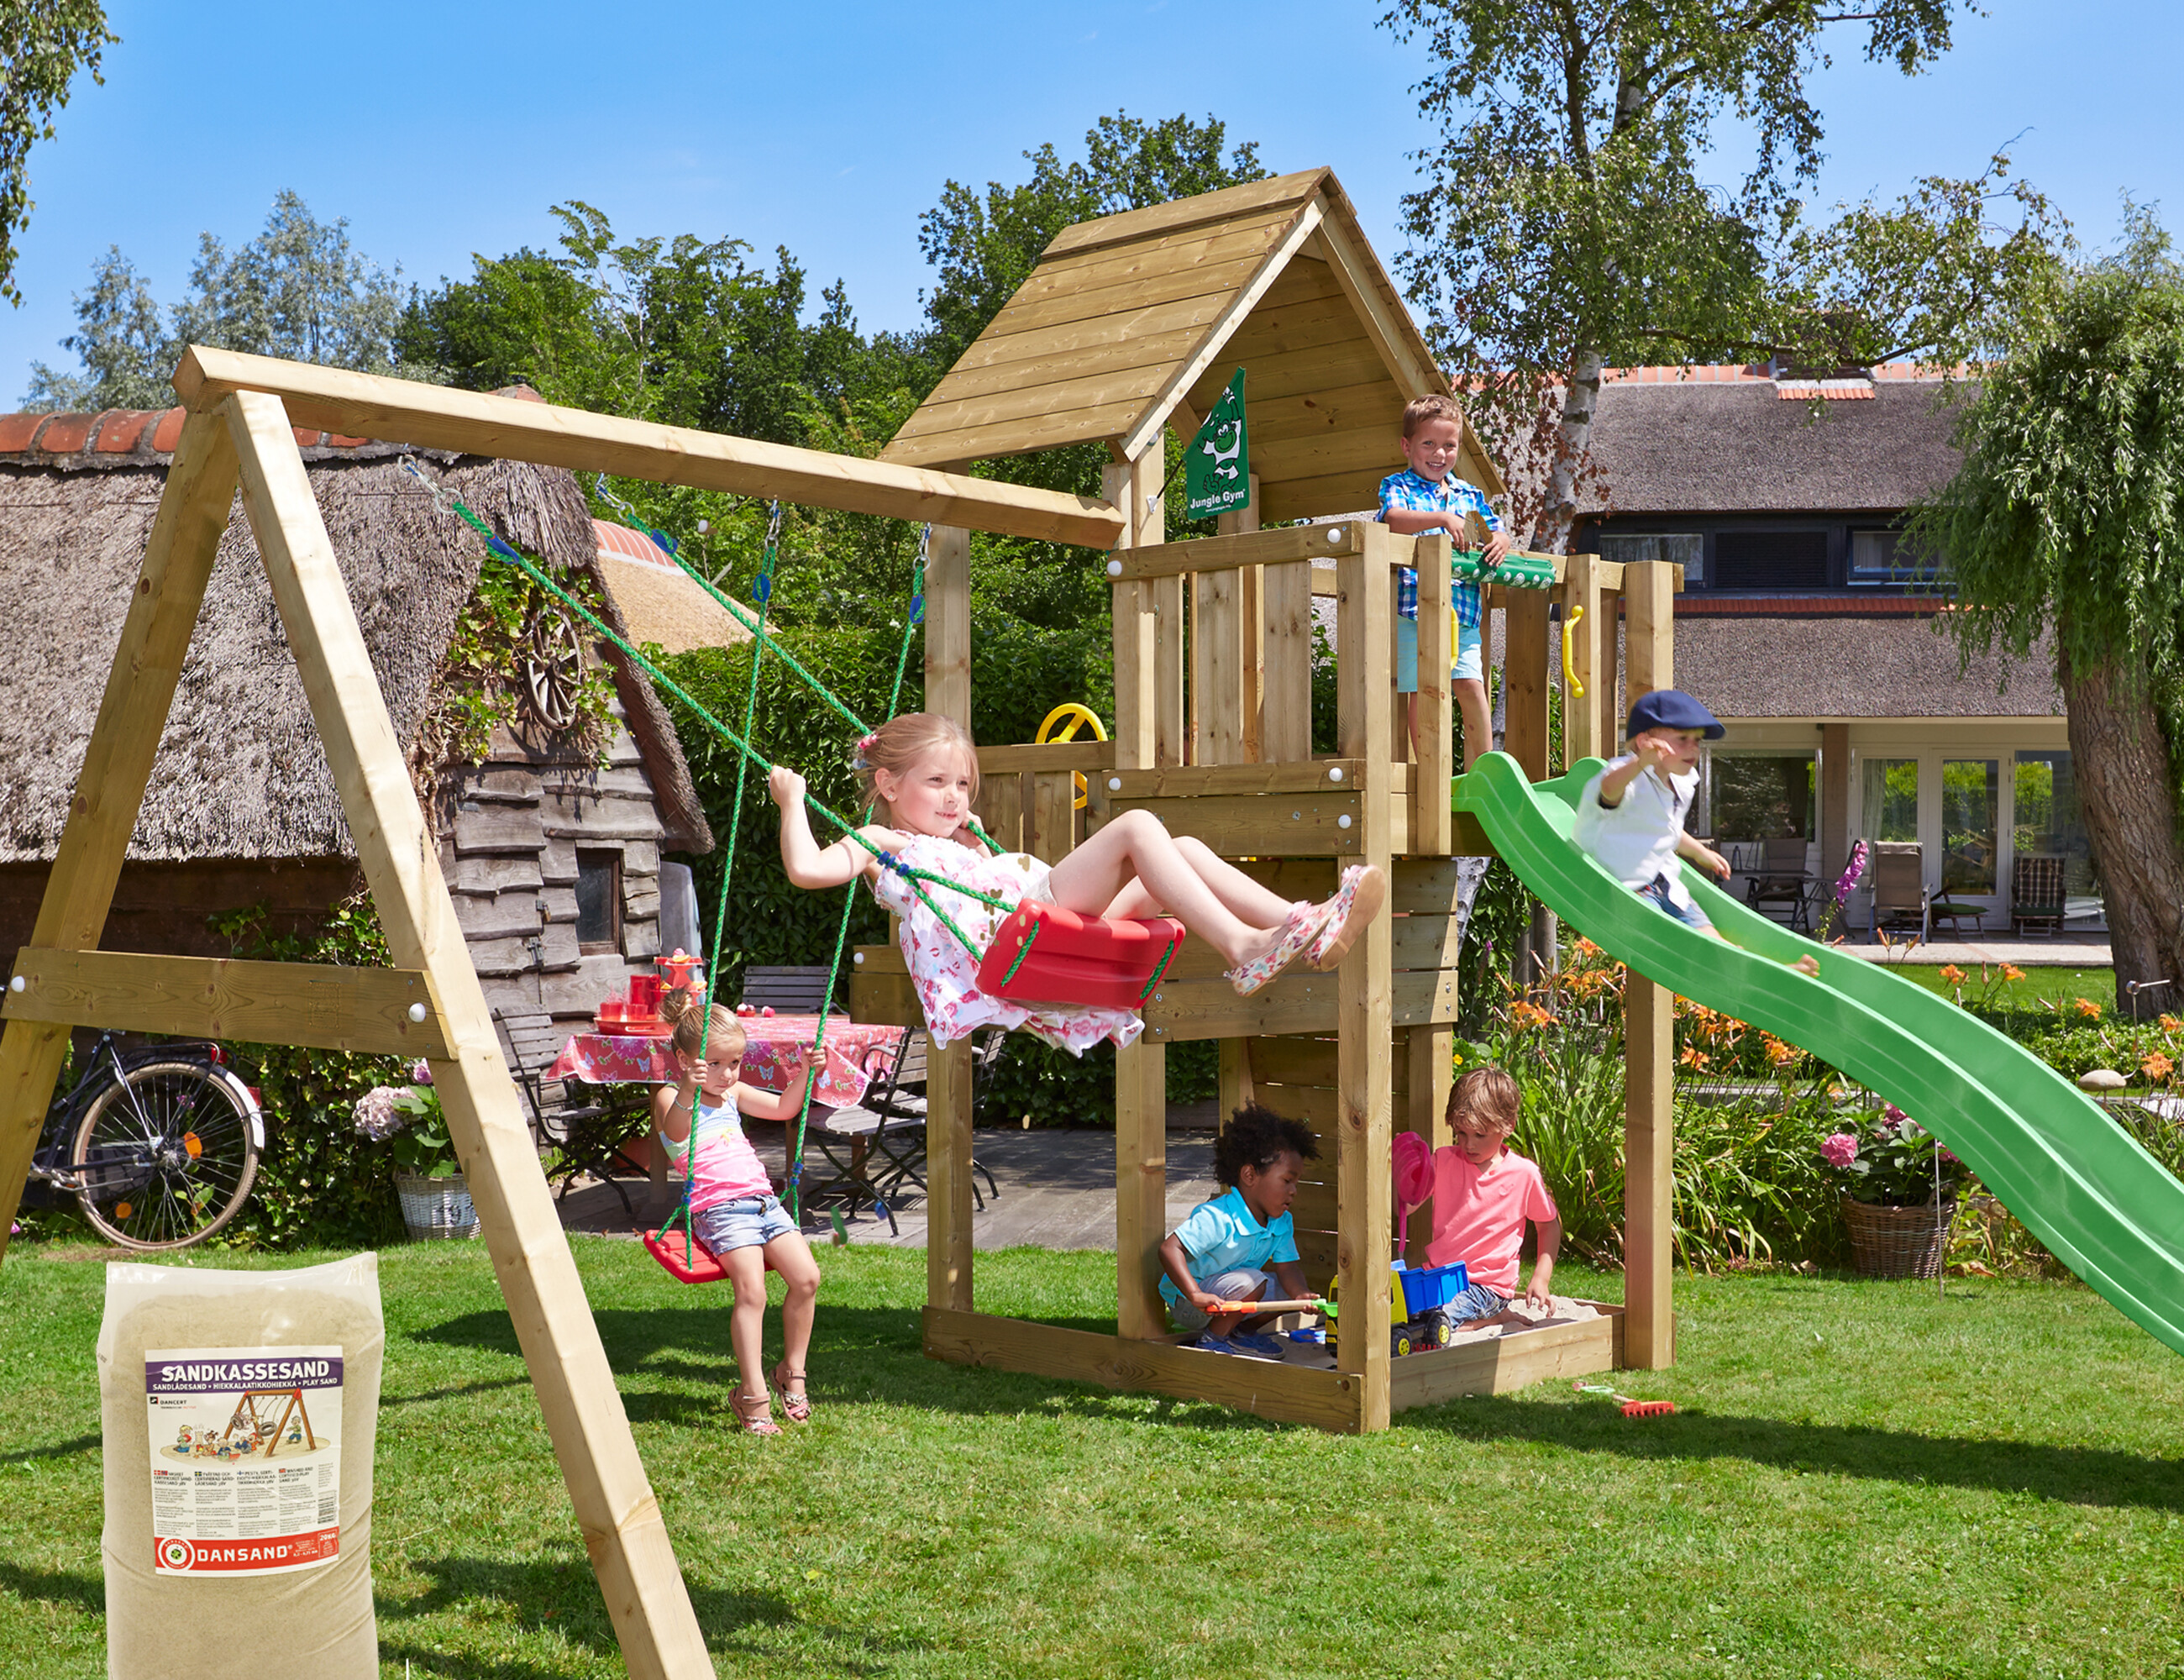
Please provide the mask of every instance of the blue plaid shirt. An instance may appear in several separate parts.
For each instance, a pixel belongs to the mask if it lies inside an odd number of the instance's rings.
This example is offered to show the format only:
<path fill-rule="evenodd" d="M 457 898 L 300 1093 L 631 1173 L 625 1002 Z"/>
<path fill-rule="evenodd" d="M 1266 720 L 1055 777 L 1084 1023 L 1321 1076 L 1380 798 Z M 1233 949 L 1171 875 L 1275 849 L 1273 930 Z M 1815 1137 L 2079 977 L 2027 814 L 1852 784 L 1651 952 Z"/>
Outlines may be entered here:
<path fill-rule="evenodd" d="M 1490 531 L 1499 531 L 1502 526 L 1482 491 L 1451 475 L 1437 484 L 1407 469 L 1384 478 L 1379 488 L 1381 520 L 1391 509 L 1429 513 L 1479 514 Z M 1482 620 L 1482 602 L 1478 585 L 1469 581 L 1456 581 L 1452 586 L 1451 604 L 1457 624 L 1467 628 L 1477 628 Z M 1403 568 L 1397 576 L 1397 611 L 1402 618 L 1417 620 L 1417 574 L 1413 569 Z"/>

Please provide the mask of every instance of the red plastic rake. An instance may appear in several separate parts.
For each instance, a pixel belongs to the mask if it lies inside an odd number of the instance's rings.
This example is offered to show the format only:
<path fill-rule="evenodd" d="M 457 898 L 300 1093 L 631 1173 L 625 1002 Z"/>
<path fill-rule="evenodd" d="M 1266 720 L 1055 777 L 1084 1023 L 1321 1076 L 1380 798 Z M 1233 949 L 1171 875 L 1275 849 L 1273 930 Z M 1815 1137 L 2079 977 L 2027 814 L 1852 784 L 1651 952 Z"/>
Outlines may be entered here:
<path fill-rule="evenodd" d="M 1614 1391 L 1609 1385 L 1580 1382 L 1573 1382 L 1574 1393 L 1606 1397 L 1618 1404 L 1624 1416 L 1632 1418 L 1652 1417 L 1674 1414 L 1678 1410 L 1673 1402 L 1663 1400 L 1642 1400 L 1623 1395 Z"/>

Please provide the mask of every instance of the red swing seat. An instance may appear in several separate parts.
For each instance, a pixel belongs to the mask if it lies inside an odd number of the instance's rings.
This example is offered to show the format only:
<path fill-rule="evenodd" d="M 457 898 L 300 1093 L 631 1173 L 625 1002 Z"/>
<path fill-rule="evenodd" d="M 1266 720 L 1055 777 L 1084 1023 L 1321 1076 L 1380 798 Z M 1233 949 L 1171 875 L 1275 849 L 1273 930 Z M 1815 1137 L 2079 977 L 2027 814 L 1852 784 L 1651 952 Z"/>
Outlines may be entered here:
<path fill-rule="evenodd" d="M 719 1260 L 702 1244 L 691 1240 L 689 1232 L 684 1228 L 667 1227 L 643 1236 L 644 1247 L 660 1265 L 679 1281 L 687 1284 L 710 1283 L 724 1281 L 727 1274 Z M 775 1270 L 769 1257 L 765 1261 L 766 1270 Z"/>
<path fill-rule="evenodd" d="M 1024 898 L 998 929 L 979 967 L 977 987 L 987 995 L 1017 1002 L 1044 1002 L 1139 1010 L 1169 969 L 1184 938 L 1184 927 L 1173 918 L 1116 919 L 1088 916 L 1044 902 Z"/>

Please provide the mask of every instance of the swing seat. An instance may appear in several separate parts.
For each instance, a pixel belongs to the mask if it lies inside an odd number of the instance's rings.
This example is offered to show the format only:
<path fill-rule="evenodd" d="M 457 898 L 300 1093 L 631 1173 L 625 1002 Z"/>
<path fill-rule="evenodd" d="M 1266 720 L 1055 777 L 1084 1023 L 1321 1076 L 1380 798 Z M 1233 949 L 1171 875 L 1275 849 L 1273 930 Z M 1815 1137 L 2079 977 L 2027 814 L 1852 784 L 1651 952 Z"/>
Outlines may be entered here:
<path fill-rule="evenodd" d="M 682 1283 L 693 1284 L 716 1282 L 726 1279 L 727 1272 L 718 1260 L 701 1243 L 695 1243 L 686 1229 L 667 1228 L 642 1236 L 643 1246 L 662 1267 Z M 765 1270 L 775 1270 L 769 1257 L 765 1263 Z"/>
<path fill-rule="evenodd" d="M 989 996 L 1019 1002 L 1045 1002 L 1139 1010 L 1169 968 L 1185 937 L 1183 925 L 1173 918 L 1111 919 L 1083 915 L 1050 904 L 1025 898 L 1000 926 L 980 965 L 977 987 Z"/>

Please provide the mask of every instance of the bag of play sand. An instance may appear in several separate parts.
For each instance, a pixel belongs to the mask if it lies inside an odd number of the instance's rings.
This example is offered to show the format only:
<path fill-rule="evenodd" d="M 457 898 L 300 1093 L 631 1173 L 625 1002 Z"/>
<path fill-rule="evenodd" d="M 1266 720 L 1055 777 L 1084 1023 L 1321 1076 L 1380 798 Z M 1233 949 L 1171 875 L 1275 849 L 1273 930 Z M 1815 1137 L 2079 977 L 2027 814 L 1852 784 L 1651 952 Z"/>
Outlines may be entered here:
<path fill-rule="evenodd" d="M 101 1384 L 105 1510 L 103 1549 L 110 1680 L 375 1680 L 379 1672 L 369 1556 L 374 1439 L 384 1338 L 375 1254 L 298 1270 L 246 1271 L 134 1264 L 110 1264 L 98 1357 Z"/>

